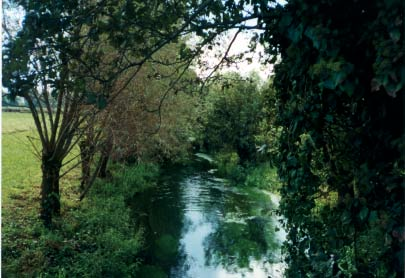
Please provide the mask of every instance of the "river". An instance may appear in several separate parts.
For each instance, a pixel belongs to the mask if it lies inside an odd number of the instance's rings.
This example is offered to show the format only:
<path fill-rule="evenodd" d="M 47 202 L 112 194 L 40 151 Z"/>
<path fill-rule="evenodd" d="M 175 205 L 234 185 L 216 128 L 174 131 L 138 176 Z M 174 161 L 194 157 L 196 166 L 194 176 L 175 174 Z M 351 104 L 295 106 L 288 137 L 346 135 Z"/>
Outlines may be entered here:
<path fill-rule="evenodd" d="M 137 277 L 159 278 L 168 277 L 179 278 L 194 277 L 199 278 L 252 277 L 257 278 L 266 277 L 282 277 L 283 266 L 280 250 L 281 244 L 285 237 L 283 231 L 275 228 L 279 225 L 274 214 L 276 195 L 253 188 L 242 188 L 229 186 L 226 180 L 220 179 L 215 176 L 215 170 L 204 167 L 199 163 L 192 166 L 171 168 L 165 170 L 158 184 L 134 198 L 132 204 L 135 219 L 144 230 L 145 248 L 141 254 L 143 258 L 143 265 L 138 273 Z"/>

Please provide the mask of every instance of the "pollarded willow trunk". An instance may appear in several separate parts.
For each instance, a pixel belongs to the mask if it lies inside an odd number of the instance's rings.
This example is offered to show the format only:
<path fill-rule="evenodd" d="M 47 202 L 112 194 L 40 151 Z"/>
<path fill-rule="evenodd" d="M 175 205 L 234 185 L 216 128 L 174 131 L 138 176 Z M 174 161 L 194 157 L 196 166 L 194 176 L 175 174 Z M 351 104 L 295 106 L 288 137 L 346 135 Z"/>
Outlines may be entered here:
<path fill-rule="evenodd" d="M 60 198 L 59 179 L 61 166 L 61 162 L 50 159 L 52 155 L 44 155 L 42 159 L 42 173 L 41 196 L 41 217 L 46 227 L 50 227 L 52 224 L 52 220 L 53 216 L 60 215 Z"/>

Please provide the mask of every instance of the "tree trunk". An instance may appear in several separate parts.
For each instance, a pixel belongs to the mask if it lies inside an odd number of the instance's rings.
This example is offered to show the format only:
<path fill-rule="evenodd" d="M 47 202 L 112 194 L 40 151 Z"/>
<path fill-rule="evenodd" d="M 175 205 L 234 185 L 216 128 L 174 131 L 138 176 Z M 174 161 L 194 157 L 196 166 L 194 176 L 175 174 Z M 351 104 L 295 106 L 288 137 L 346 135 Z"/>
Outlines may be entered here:
<path fill-rule="evenodd" d="M 108 176 L 108 172 L 107 169 L 108 163 L 113 146 L 113 144 L 111 138 L 108 138 L 106 142 L 104 143 L 101 155 L 102 162 L 101 160 L 101 166 L 98 175 L 98 177 L 102 178 L 106 178 Z"/>
<path fill-rule="evenodd" d="M 255 150 L 245 146 L 237 146 L 236 149 L 236 151 L 239 157 L 239 163 L 240 165 L 244 165 L 248 162 L 254 161 L 253 160 L 253 155 L 255 151 Z"/>
<path fill-rule="evenodd" d="M 61 164 L 60 162 L 48 159 L 52 156 L 50 155 L 44 155 L 42 158 L 42 172 L 41 197 L 41 218 L 43 221 L 45 226 L 49 228 L 52 224 L 52 217 L 55 215 L 60 215 L 60 200 L 59 179 Z"/>
<path fill-rule="evenodd" d="M 109 153 L 104 153 L 106 154 L 102 154 L 102 160 L 100 170 L 98 174 L 98 177 L 102 178 L 106 178 L 107 176 L 107 167 L 109 159 Z"/>
<path fill-rule="evenodd" d="M 91 168 L 91 163 L 94 153 L 94 147 L 90 146 L 89 142 L 83 141 L 79 143 L 81 159 L 82 173 L 81 183 L 80 187 L 82 191 L 87 185 L 89 181 Z"/>

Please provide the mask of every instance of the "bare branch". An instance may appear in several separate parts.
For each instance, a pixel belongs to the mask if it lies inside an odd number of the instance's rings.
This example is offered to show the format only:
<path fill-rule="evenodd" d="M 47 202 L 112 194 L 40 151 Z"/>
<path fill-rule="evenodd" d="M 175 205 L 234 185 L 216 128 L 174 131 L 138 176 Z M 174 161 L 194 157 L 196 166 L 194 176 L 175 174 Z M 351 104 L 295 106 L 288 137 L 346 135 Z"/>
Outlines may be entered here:
<path fill-rule="evenodd" d="M 219 68 L 226 60 L 227 62 L 229 52 L 237 37 L 241 31 L 241 29 L 238 29 L 238 30 L 233 37 L 224 54 L 221 60 L 220 61 L 214 68 L 207 77 L 203 83 L 201 87 L 201 91 L 203 91 L 204 87 L 205 87 L 207 82 L 209 81 L 211 77 Z"/>

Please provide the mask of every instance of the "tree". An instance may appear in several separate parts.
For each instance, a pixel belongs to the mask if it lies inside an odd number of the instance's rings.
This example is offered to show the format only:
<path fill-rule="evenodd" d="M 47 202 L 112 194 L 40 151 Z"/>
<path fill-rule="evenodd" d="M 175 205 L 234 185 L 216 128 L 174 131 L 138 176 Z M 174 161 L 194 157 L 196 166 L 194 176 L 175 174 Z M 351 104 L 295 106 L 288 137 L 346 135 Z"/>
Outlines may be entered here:
<path fill-rule="evenodd" d="M 195 74 L 188 67 L 188 62 L 184 63 L 183 58 L 178 55 L 181 44 L 175 43 L 167 45 L 152 56 L 150 61 L 146 63 L 136 76 L 119 95 L 112 91 L 114 99 L 97 117 L 92 127 L 87 129 L 79 144 L 81 153 L 82 175 L 81 187 L 82 191 L 81 200 L 85 195 L 97 176 L 103 178 L 107 176 L 107 166 L 109 160 L 122 163 L 132 163 L 140 161 L 172 161 L 184 158 L 190 145 L 189 139 L 193 123 L 192 116 L 195 99 L 193 91 L 197 82 Z M 129 71 L 117 80 L 117 84 L 124 83 L 133 71 Z M 98 155 L 98 162 L 95 160 Z M 93 167 L 94 172 L 90 173 Z"/>
<path fill-rule="evenodd" d="M 3 54 L 4 66 L 3 84 L 9 89 L 12 96 L 21 96 L 26 100 L 32 113 L 41 144 L 42 150 L 36 152 L 42 163 L 41 206 L 41 217 L 47 227 L 51 225 L 52 214 L 60 214 L 59 187 L 60 171 L 63 160 L 70 151 L 74 145 L 74 137 L 77 129 L 82 123 L 83 119 L 80 112 L 80 105 L 84 103 L 85 90 L 79 87 L 84 84 L 74 81 L 76 76 L 68 69 L 73 65 L 72 57 L 79 57 L 77 53 L 80 43 L 77 39 L 82 23 L 76 26 L 72 23 L 86 13 L 87 9 L 83 9 L 84 14 L 80 14 L 77 9 L 78 3 L 65 3 L 61 2 L 41 3 L 25 2 L 21 3 L 27 13 L 24 20 L 22 29 L 18 32 L 16 37 L 7 45 Z M 64 11 L 63 16 L 60 11 Z"/>
<path fill-rule="evenodd" d="M 257 78 L 255 80 L 253 76 L 248 80 L 244 80 L 239 76 L 233 74 L 223 81 L 211 87 L 208 97 L 206 98 L 207 114 L 203 124 L 204 145 L 209 150 L 219 150 L 227 147 L 235 150 L 240 158 L 240 162 L 243 163 L 255 160 L 256 148 L 256 137 L 259 133 L 260 123 L 264 118 L 263 99 L 259 86 Z"/>
<path fill-rule="evenodd" d="M 15 37 L 5 46 L 3 54 L 4 64 L 3 84 L 8 88 L 12 96 L 21 96 L 26 100 L 32 113 L 41 144 L 41 149 L 36 153 L 41 160 L 43 177 L 41 187 L 41 217 L 47 227 L 51 226 L 53 215 L 58 215 L 60 211 L 60 202 L 59 181 L 61 177 L 60 170 L 63 165 L 63 160 L 93 123 L 94 117 L 114 98 L 109 92 L 114 91 L 117 95 L 126 88 L 145 62 L 157 51 L 184 32 L 190 21 L 203 10 L 195 9 L 195 15 L 190 14 L 184 24 L 179 18 L 185 13 L 187 7 L 183 2 L 167 3 L 139 3 L 131 1 L 103 1 L 99 2 L 61 1 L 16 1 L 26 12 L 22 27 Z M 132 74 L 117 84 L 118 78 L 131 70 Z M 115 54 L 104 60 L 104 52 L 113 49 Z"/>
<path fill-rule="evenodd" d="M 187 66 L 180 62 L 182 58 L 178 56 L 179 44 L 169 44 L 153 56 L 153 60 L 147 63 L 127 88 L 114 102 L 107 110 L 109 114 L 107 122 L 107 128 L 114 139 L 112 152 L 114 159 L 124 161 L 129 159 L 142 160 L 172 160 L 186 150 L 187 142 L 187 134 L 192 126 L 191 116 L 194 104 L 193 91 L 195 92 L 196 76 Z M 168 66 L 162 61 L 172 61 Z"/>

